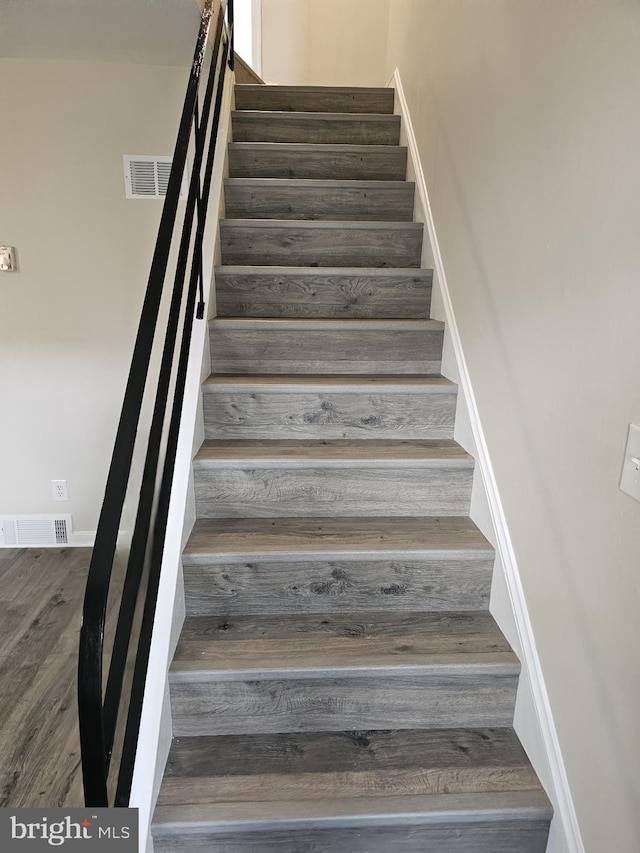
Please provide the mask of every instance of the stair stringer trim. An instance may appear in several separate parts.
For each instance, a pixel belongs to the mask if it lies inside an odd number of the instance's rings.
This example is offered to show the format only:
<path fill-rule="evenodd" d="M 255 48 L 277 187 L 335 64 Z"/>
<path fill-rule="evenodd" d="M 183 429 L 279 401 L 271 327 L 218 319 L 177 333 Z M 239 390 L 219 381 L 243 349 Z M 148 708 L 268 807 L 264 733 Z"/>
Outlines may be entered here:
<path fill-rule="evenodd" d="M 222 195 L 224 178 L 227 174 L 227 152 L 231 134 L 231 113 L 234 102 L 234 74 L 227 67 L 212 181 L 207 224 L 203 244 L 203 267 L 205 282 L 205 319 L 194 321 L 180 427 L 161 572 L 129 805 L 139 811 L 139 853 L 153 853 L 153 844 L 150 827 L 173 735 L 168 682 L 168 673 L 185 617 L 185 607 L 181 555 L 195 520 L 195 498 L 193 486 L 192 460 L 204 437 L 201 384 L 210 371 L 208 318 L 215 314 L 215 286 L 213 271 L 220 260 L 219 233 L 218 223 L 224 212 Z"/>
<path fill-rule="evenodd" d="M 523 691 L 528 685 L 530 710 L 535 719 L 539 735 L 526 740 L 541 740 L 539 744 L 523 743 L 529 751 L 542 753 L 549 768 L 540 767 L 535 755 L 529 756 L 535 769 L 548 785 L 547 793 L 553 804 L 555 816 L 551 829 L 548 853 L 585 853 L 575 809 L 527 605 L 517 561 L 479 413 L 449 290 L 418 145 L 399 71 L 396 67 L 388 85 L 395 90 L 395 112 L 401 116 L 401 144 L 408 147 L 408 180 L 415 180 L 416 188 L 414 221 L 422 221 L 425 225 L 422 266 L 434 266 L 433 293 L 439 298 L 445 321 L 445 352 L 449 345 L 457 377 L 448 377 L 457 381 L 464 406 L 458 406 L 457 421 L 465 407 L 474 447 L 469 449 L 476 458 L 476 469 L 480 476 L 474 483 L 474 492 L 480 487 L 489 512 L 493 535 L 489 536 L 496 548 L 498 561 L 502 564 L 508 597 L 518 641 L 522 668 L 518 700 L 524 701 Z M 553 827 L 557 820 L 561 827 Z"/>

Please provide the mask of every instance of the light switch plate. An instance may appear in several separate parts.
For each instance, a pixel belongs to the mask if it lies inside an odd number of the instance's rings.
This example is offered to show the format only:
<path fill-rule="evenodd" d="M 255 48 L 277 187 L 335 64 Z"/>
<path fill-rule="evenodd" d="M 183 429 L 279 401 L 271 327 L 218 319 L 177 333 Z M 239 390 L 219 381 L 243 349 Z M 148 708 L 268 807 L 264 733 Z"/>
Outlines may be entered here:
<path fill-rule="evenodd" d="M 620 489 L 626 494 L 640 501 L 640 427 L 631 423 L 629 430 L 628 437 L 620 484 Z"/>
<path fill-rule="evenodd" d="M 10 246 L 0 246 L 0 271 L 8 272 L 17 270 L 15 247 Z"/>

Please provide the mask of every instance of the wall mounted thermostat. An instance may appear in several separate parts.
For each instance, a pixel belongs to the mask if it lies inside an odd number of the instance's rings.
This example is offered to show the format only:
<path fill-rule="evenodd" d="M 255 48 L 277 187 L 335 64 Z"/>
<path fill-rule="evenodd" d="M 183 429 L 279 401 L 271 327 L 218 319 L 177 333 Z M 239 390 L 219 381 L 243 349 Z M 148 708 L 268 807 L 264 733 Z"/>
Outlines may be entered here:
<path fill-rule="evenodd" d="M 8 272 L 17 270 L 15 247 L 10 246 L 0 246 L 0 271 Z"/>

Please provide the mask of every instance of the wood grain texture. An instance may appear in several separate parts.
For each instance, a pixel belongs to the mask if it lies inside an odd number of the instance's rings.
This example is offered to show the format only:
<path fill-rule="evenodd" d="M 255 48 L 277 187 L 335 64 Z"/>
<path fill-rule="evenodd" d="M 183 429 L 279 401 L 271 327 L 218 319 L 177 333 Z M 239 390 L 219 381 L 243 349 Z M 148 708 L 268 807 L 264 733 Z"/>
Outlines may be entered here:
<path fill-rule="evenodd" d="M 230 832 L 204 824 L 157 824 L 153 826 L 154 848 L 159 853 L 183 853 L 187 849 L 193 853 L 271 853 L 300 853 L 307 850 L 316 853 L 438 853 L 542 853 L 546 850 L 550 818 L 548 815 L 518 815 L 512 820 L 510 814 L 498 819 L 462 821 L 456 816 L 430 823 L 418 823 L 410 819 L 403 824 L 385 825 L 376 820 L 372 826 L 338 827 L 301 826 Z"/>
<path fill-rule="evenodd" d="M 228 219 L 331 220 L 384 221 L 412 221 L 413 215 L 415 184 L 407 182 L 379 181 L 293 180 L 289 179 L 233 178 L 224 181 L 225 214 Z"/>
<path fill-rule="evenodd" d="M 396 318 L 419 319 L 429 317 L 432 285 L 432 270 L 400 269 L 396 270 L 335 268 L 320 269 L 277 267 L 246 267 L 218 267 L 215 272 L 217 312 L 220 317 L 306 318 Z"/>
<path fill-rule="evenodd" d="M 273 376 L 267 376 L 265 381 L 246 382 L 231 386 L 229 377 L 220 384 L 213 375 L 203 386 L 203 403 L 206 438 L 215 439 L 253 438 L 260 439 L 298 438 L 302 439 L 379 438 L 452 438 L 457 396 L 456 386 L 442 384 L 438 377 L 427 378 L 420 384 L 414 381 L 404 382 L 402 376 L 386 386 L 379 382 L 367 383 L 366 377 L 339 377 L 343 380 L 332 385 L 330 377 L 316 377 L 317 384 L 296 381 L 297 377 L 288 377 L 289 383 L 276 385 Z"/>
<path fill-rule="evenodd" d="M 424 666 L 477 663 L 517 663 L 515 656 L 489 614 L 485 612 L 391 612 L 368 611 L 356 613 L 275 614 L 224 616 L 188 616 L 171 668 L 173 672 L 186 673 L 240 672 L 244 670 L 278 671 L 304 669 L 333 669 L 361 667 Z"/>
<path fill-rule="evenodd" d="M 318 440 L 243 440 L 208 440 L 204 441 L 194 461 L 194 467 L 198 469 L 227 468 L 244 468 L 248 464 L 255 468 L 290 467 L 306 468 L 310 465 L 320 468 L 339 469 L 346 464 L 352 467 L 368 468 L 372 466 L 394 470 L 402 467 L 412 470 L 423 468 L 439 469 L 446 467 L 453 469 L 473 469 L 473 459 L 457 442 L 450 440 L 397 440 L 374 439 L 366 441 L 352 440 L 336 440 L 329 442 Z"/>
<path fill-rule="evenodd" d="M 299 143 L 320 144 L 384 145 L 398 145 L 400 140 L 400 116 L 393 115 L 301 112 L 266 112 L 245 110 L 232 112 L 232 127 L 233 141 L 238 142 Z"/>
<path fill-rule="evenodd" d="M 351 267 L 401 267 L 416 268 L 420 267 L 423 229 L 422 223 L 368 222 L 344 222 L 260 220 L 231 220 L 220 221 L 220 242 L 223 265 L 260 265 L 324 267 L 346 266 Z"/>
<path fill-rule="evenodd" d="M 0 699 L 0 805 L 4 807 L 82 806 L 82 792 L 76 698 L 77 650 L 85 583 L 90 557 L 89 549 L 69 549 L 30 549 L 12 552 L 12 556 L 0 558 L 0 582 L 2 589 L 0 604 L 0 680 L 2 684 Z"/>
<path fill-rule="evenodd" d="M 238 110 L 302 111 L 393 114 L 394 105 L 394 89 L 386 88 L 263 85 L 235 87 L 235 105 Z"/>
<path fill-rule="evenodd" d="M 442 559 L 465 560 L 491 560 L 495 554 L 492 546 L 468 517 L 407 517 L 383 519 L 365 517 L 344 519 L 339 518 L 224 519 L 197 519 L 183 556 L 183 565 L 208 565 L 214 562 L 223 563 L 266 560 L 291 560 L 296 562 L 315 559 L 368 560 L 434 560 Z"/>
<path fill-rule="evenodd" d="M 285 801 L 347 797 L 452 794 L 539 790 L 539 782 L 512 729 L 428 729 L 424 730 L 291 733 L 264 735 L 175 738 L 172 745 L 158 802 L 159 806 L 221 802 L 274 800 L 274 795 Z"/>
<path fill-rule="evenodd" d="M 415 515 L 467 515 L 469 508 L 473 470 L 460 468 L 426 468 L 416 471 L 377 467 L 352 467 L 345 464 L 339 467 L 327 468 L 310 465 L 303 468 L 212 467 L 199 467 L 195 478 L 196 506 L 199 517 L 232 517 L 329 516 L 333 515 L 360 516 L 364 514 L 381 517 Z"/>
<path fill-rule="evenodd" d="M 246 320 L 222 318 L 210 321 L 209 331 L 212 373 L 338 374 L 438 374 L 440 370 L 444 335 L 443 323 L 431 320 L 354 320 Z"/>
<path fill-rule="evenodd" d="M 173 670 L 170 675 L 174 735 L 181 736 L 308 731 L 337 731 L 349 729 L 404 729 L 434 727 L 501 727 L 511 725 L 519 667 L 513 663 L 482 663 L 477 658 L 474 663 L 442 664 L 431 667 L 409 666 L 374 670 L 356 666 L 345 674 L 337 667 L 321 672 L 297 670 L 265 677 L 265 673 L 248 669 L 246 678 L 189 673 L 182 675 Z"/>
<path fill-rule="evenodd" d="M 357 612 L 378 608 L 385 613 L 425 611 L 463 611 L 488 608 L 493 562 L 492 558 L 449 559 L 445 557 L 420 560 L 396 559 L 345 560 L 340 558 L 292 561 L 278 561 L 261 558 L 239 562 L 201 564 L 201 556 L 197 564 L 184 566 L 184 573 L 187 613 L 191 615 L 217 614 L 226 618 L 239 614 Z"/>
<path fill-rule="evenodd" d="M 235 143 L 229 144 L 228 150 L 229 172 L 230 177 L 253 177 L 276 178 L 368 180 L 383 180 L 400 181 L 405 179 L 407 166 L 407 147 L 393 146 L 322 145 L 287 143 Z"/>

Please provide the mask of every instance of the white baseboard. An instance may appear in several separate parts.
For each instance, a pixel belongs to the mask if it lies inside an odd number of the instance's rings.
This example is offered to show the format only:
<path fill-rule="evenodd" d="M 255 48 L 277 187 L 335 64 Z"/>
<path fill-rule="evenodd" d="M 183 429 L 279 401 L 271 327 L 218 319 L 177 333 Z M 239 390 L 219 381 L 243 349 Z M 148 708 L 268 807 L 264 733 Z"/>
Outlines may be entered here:
<path fill-rule="evenodd" d="M 404 140 L 407 144 L 410 169 L 415 180 L 417 193 L 416 206 L 420 208 L 428 239 L 428 248 L 434 269 L 434 292 L 437 288 L 452 349 L 459 386 L 466 403 L 475 451 L 477 467 L 480 473 L 494 530 L 497 554 L 503 570 L 521 651 L 523 676 L 530 690 L 532 705 L 541 737 L 550 778 L 548 794 L 554 806 L 555 814 L 554 822 L 560 822 L 568 853 L 585 853 L 556 730 L 515 554 L 478 410 L 458 328 L 440 250 L 418 146 L 401 80 L 400 71 L 396 69 L 389 84 L 396 92 L 396 111 L 401 116 Z"/>

